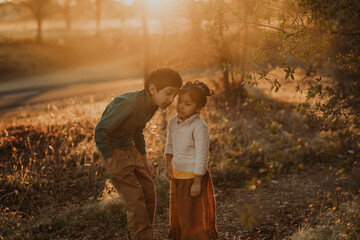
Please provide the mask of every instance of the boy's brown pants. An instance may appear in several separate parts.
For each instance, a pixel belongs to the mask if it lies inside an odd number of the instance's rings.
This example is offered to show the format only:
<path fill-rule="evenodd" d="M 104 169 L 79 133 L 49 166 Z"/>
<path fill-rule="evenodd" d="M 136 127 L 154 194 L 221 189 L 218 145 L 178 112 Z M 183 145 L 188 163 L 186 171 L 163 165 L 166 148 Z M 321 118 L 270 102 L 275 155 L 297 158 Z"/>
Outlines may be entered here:
<path fill-rule="evenodd" d="M 110 163 L 104 162 L 112 183 L 119 193 L 123 195 L 128 222 L 128 226 L 133 240 L 153 240 L 153 225 L 155 210 L 156 199 L 155 198 L 155 189 L 154 184 L 144 165 L 139 152 L 134 145 L 132 148 L 124 150 L 122 149 L 113 149 L 113 158 Z"/>

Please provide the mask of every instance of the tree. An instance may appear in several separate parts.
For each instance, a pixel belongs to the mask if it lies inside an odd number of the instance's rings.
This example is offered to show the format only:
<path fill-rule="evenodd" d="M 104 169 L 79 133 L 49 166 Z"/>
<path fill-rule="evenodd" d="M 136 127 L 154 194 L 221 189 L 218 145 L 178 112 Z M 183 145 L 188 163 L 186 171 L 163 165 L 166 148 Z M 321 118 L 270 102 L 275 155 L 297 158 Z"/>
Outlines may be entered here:
<path fill-rule="evenodd" d="M 200 41 L 202 36 L 202 25 L 201 27 L 202 22 L 201 9 L 201 4 L 197 1 L 193 0 L 189 0 L 185 2 L 187 6 L 188 11 L 188 15 L 191 23 L 191 32 L 192 40 L 195 41 Z"/>
<path fill-rule="evenodd" d="M 60 8 L 64 16 L 65 23 L 66 25 L 66 29 L 69 31 L 71 29 L 72 17 L 71 11 L 72 7 L 76 5 L 77 3 L 77 1 L 75 0 L 60 0 L 59 3 Z"/>
<path fill-rule="evenodd" d="M 42 31 L 43 21 L 53 13 L 54 9 L 54 4 L 53 0 L 16 0 L 18 1 L 14 1 L 11 3 L 27 8 L 35 19 L 37 23 L 37 32 L 36 39 L 38 42 L 42 42 Z"/>
<path fill-rule="evenodd" d="M 326 128 L 333 126 L 339 126 L 339 123 L 352 123 L 359 127 L 360 88 L 359 83 L 360 69 L 359 65 L 360 61 L 360 3 L 355 0 L 344 0 L 340 1 L 332 0 L 260 0 L 251 6 L 251 10 L 245 16 L 237 7 L 234 1 L 226 1 L 216 0 L 219 5 L 218 9 L 228 9 L 228 16 L 224 19 L 218 10 L 212 9 L 211 13 L 218 17 L 218 22 L 215 17 L 210 22 L 212 33 L 217 33 L 218 39 L 224 39 L 224 33 L 221 29 L 228 31 L 249 26 L 261 33 L 262 39 L 258 43 L 257 49 L 252 56 L 251 67 L 248 71 L 245 81 L 252 82 L 262 80 L 271 81 L 276 92 L 280 86 L 278 80 L 267 76 L 270 70 L 276 67 L 282 68 L 286 79 L 294 79 L 294 71 L 296 67 L 303 68 L 309 77 L 308 86 L 303 89 L 298 86 L 297 91 L 303 90 L 307 92 L 308 102 L 303 105 L 309 107 L 310 113 L 318 113 L 317 118 L 322 123 L 321 127 Z M 336 76 L 334 82 L 324 82 L 319 71 L 320 67 L 335 70 Z M 231 53 L 237 51 L 227 43 Z M 225 61 L 223 66 L 230 66 Z M 272 59 L 267 58 L 270 54 Z"/>
<path fill-rule="evenodd" d="M 232 63 L 230 49 L 229 45 L 230 43 L 230 39 L 225 37 L 225 31 L 227 27 L 225 23 L 226 10 L 222 0 L 211 0 L 205 5 L 204 11 L 206 15 L 208 22 L 213 24 L 209 24 L 207 29 L 208 35 L 210 39 L 217 47 L 219 59 L 219 66 L 221 66 L 223 71 L 223 81 L 225 89 L 227 93 L 230 91 L 229 70 L 225 65 L 231 65 Z"/>
<path fill-rule="evenodd" d="M 2 1 L 4 2 L 0 2 L 0 13 L 1 19 L 5 19 L 4 18 L 9 10 L 8 8 L 12 5 L 8 2 L 10 1 Z"/>
<path fill-rule="evenodd" d="M 143 65 L 143 73 L 144 81 L 146 80 L 149 74 L 149 40 L 147 22 L 147 5 L 146 0 L 143 0 L 142 3 L 142 10 L 141 8 L 142 14 L 141 16 L 142 20 L 143 38 L 143 52 L 144 56 Z"/>
<path fill-rule="evenodd" d="M 356 127 L 360 127 L 360 44 L 360 1 L 350 0 L 337 1 L 333 0 L 329 1 L 299 0 L 299 7 L 310 12 L 308 20 L 309 24 L 312 24 L 314 34 L 321 34 L 321 37 L 327 39 L 328 45 L 327 52 L 317 52 L 320 56 L 322 61 L 331 64 L 335 71 L 335 82 L 333 86 L 329 86 L 322 90 L 319 84 L 312 87 L 309 93 L 313 96 L 323 97 L 325 93 L 329 99 L 326 103 L 317 105 L 315 110 L 319 111 L 323 113 L 323 120 L 326 120 L 326 127 L 337 126 L 339 122 L 353 122 Z M 311 72 L 316 73 L 316 68 Z"/>
<path fill-rule="evenodd" d="M 223 74 L 223 81 L 226 92 L 238 95 L 242 100 L 247 94 L 242 83 L 238 84 L 234 81 L 236 77 L 233 68 L 241 66 L 239 72 L 243 73 L 239 75 L 245 76 L 245 67 L 247 47 L 247 36 L 248 34 L 247 27 L 243 28 L 243 26 L 237 27 L 236 29 L 230 28 L 229 23 L 234 21 L 234 17 L 238 16 L 237 11 L 244 11 L 243 6 L 245 0 L 240 1 L 228 2 L 221 0 L 212 0 L 203 4 L 205 16 L 207 21 L 207 33 L 213 43 L 217 46 L 219 61 Z M 244 10 L 248 12 L 248 9 Z M 229 81 L 231 76 L 231 82 Z"/>
<path fill-rule="evenodd" d="M 101 15 L 101 11 L 102 1 L 104 0 L 95 0 L 95 8 L 96 24 L 96 31 L 97 35 L 100 35 L 100 31 Z"/>

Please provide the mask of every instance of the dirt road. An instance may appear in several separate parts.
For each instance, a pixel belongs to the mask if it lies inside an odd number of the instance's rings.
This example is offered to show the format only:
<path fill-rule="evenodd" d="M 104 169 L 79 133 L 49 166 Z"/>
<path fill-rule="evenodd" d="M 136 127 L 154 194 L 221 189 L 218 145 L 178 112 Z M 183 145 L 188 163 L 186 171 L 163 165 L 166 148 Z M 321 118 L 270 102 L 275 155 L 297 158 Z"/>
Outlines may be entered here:
<path fill-rule="evenodd" d="M 133 67 L 133 62 L 140 60 L 135 56 L 128 58 L 94 65 L 84 66 L 56 72 L 49 74 L 39 76 L 35 76 L 19 79 L 14 79 L 10 81 L 0 83 L 0 108 L 3 112 L 11 108 L 36 103 L 96 92 L 103 91 L 108 89 L 121 88 L 129 84 L 141 84 L 141 70 Z"/>

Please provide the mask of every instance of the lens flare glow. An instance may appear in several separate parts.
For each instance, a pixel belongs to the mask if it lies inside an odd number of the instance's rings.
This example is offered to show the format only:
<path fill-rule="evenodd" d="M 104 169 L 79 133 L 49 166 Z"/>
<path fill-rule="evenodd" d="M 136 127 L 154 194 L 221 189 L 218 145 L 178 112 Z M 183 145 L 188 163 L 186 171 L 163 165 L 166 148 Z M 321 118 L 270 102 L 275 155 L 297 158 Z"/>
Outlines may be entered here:
<path fill-rule="evenodd" d="M 135 1 L 133 0 L 123 0 L 123 3 L 127 6 L 133 5 L 131 4 Z M 118 1 L 120 0 L 116 0 Z"/>

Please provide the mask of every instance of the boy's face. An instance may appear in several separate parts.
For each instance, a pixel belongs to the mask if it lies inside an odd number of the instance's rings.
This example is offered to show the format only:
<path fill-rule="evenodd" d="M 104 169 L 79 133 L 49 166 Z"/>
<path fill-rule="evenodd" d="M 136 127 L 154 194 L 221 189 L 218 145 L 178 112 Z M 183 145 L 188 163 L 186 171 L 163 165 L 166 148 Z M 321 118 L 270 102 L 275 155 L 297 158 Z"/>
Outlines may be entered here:
<path fill-rule="evenodd" d="M 194 114 L 198 112 L 199 110 L 196 103 L 191 99 L 190 94 L 186 92 L 178 96 L 177 107 L 178 116 L 179 116 L 183 121 L 190 117 Z"/>
<path fill-rule="evenodd" d="M 155 105 L 159 106 L 159 108 L 164 109 L 166 109 L 173 101 L 180 89 L 178 87 L 174 87 L 170 86 L 164 88 L 159 91 L 156 90 L 156 86 L 152 84 L 149 87 L 149 92 L 150 90 L 152 100 L 152 104 Z"/>

